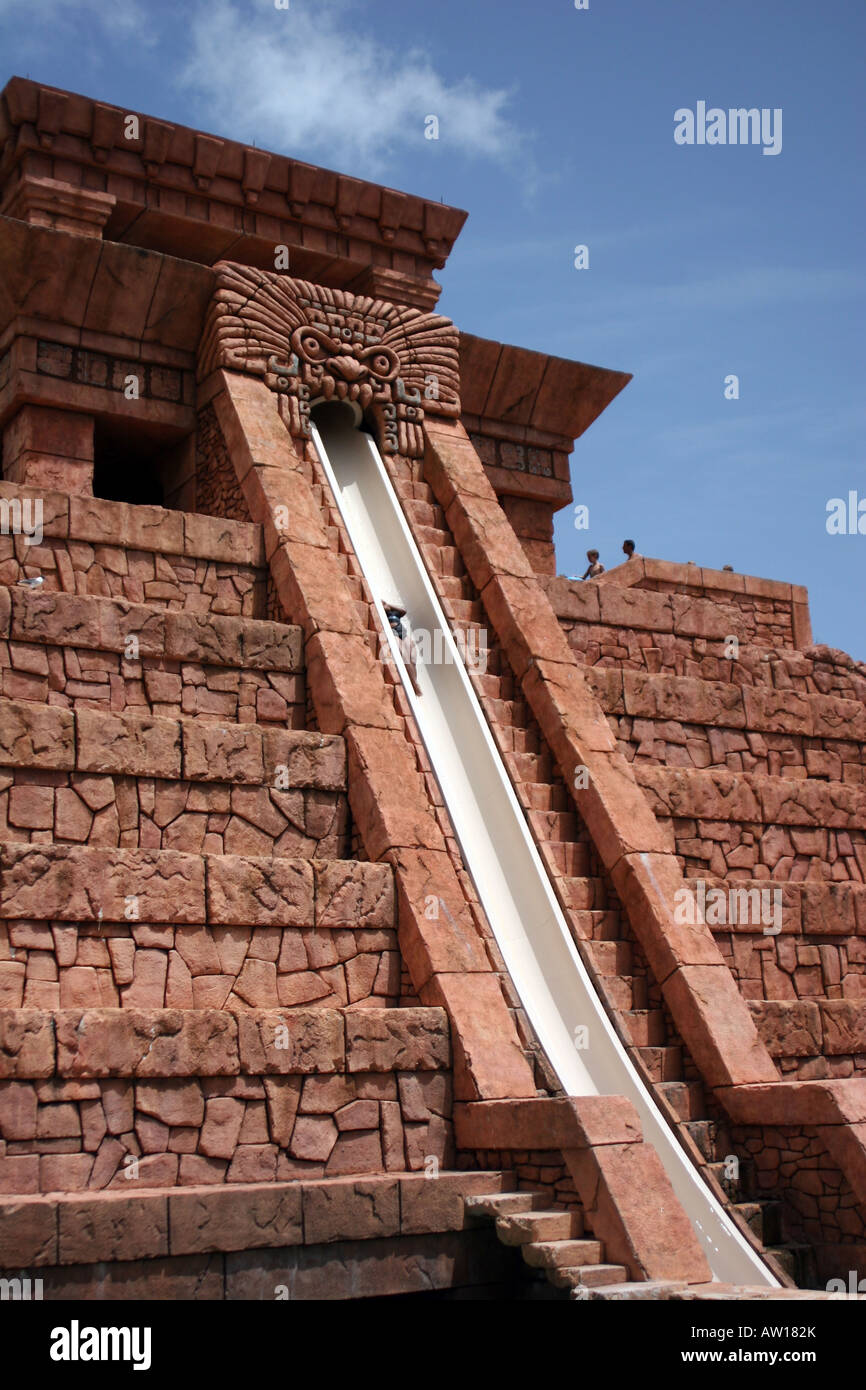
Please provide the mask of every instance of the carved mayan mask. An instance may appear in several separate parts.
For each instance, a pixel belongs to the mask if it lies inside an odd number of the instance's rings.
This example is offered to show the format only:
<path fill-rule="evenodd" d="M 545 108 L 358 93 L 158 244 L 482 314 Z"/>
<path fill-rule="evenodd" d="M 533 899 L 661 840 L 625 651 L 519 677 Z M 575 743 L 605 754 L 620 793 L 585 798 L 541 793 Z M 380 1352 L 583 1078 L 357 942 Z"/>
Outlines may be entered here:
<path fill-rule="evenodd" d="M 375 426 L 382 451 L 416 457 L 423 455 L 423 421 L 425 413 L 459 416 L 458 334 L 453 324 L 442 316 L 232 263 L 217 264 L 218 282 L 201 345 L 201 375 L 219 366 L 261 375 L 270 388 L 286 397 L 288 427 L 294 436 L 310 437 L 310 406 L 320 398 L 355 400 Z"/>

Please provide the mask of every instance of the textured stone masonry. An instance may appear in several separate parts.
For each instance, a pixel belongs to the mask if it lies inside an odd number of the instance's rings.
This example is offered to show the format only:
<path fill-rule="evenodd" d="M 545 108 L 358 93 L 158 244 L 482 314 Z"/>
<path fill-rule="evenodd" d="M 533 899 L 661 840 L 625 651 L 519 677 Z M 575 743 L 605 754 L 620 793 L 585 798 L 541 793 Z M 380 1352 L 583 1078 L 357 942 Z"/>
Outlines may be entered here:
<path fill-rule="evenodd" d="M 866 1260 L 866 666 L 812 641 L 807 592 L 798 585 L 638 556 L 587 584 L 555 577 L 553 514 L 569 502 L 571 445 L 630 378 L 472 336 L 431 312 L 439 291 L 430 270 L 444 263 L 464 213 L 142 115 L 140 139 L 123 140 L 120 109 L 16 78 L 0 93 L 0 427 L 3 449 L 0 558 L 0 1265 L 45 1267 L 61 1291 L 99 1297 L 134 1292 L 270 1299 L 281 1280 L 295 1297 L 400 1291 L 501 1278 L 488 1240 L 465 1224 L 464 1195 L 535 1184 L 640 1285 L 668 1296 L 746 1296 L 712 1289 L 695 1235 L 623 1098 L 563 1098 L 485 919 L 396 671 L 383 660 L 370 596 L 309 439 L 310 401 L 335 393 L 361 402 L 454 627 L 478 637 L 491 660 L 472 676 L 584 964 L 618 1032 L 691 1158 L 751 1242 L 796 1239 L 809 1253 L 798 1274 L 813 1279 Z M 778 893 L 780 921 L 678 920 L 677 895 L 715 891 L 749 901 Z M 163 507 L 95 499 L 140 463 Z M 40 537 L 8 533 L 17 507 L 39 503 Z M 292 246 L 291 277 L 266 272 L 275 238 Z M 731 1151 L 743 1161 L 736 1184 L 719 1171 Z M 141 395 L 122 398 L 129 373 Z"/>

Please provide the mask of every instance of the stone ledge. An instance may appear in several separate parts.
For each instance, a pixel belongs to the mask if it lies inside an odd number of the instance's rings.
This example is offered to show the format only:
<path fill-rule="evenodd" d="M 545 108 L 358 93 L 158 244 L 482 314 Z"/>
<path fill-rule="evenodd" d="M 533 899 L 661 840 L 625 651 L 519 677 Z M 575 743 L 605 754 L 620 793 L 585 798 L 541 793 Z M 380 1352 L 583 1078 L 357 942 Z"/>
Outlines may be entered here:
<path fill-rule="evenodd" d="M 641 1143 L 642 1133 L 640 1121 L 632 1105 L 624 1096 L 586 1096 L 559 1098 L 538 1098 L 533 1100 L 495 1101 L 455 1105 L 455 1135 L 458 1146 L 467 1150 L 500 1148 L 520 1150 L 587 1148 L 602 1144 Z"/>
<path fill-rule="evenodd" d="M 749 1000 L 749 1006 L 760 1034 L 772 1057 L 793 1057 L 846 1056 L 866 1053 L 866 999 L 827 999 L 819 998 L 794 1000 Z"/>
<path fill-rule="evenodd" d="M 299 628 L 265 620 L 169 611 L 127 601 L 54 592 L 40 593 L 20 588 L 0 588 L 0 635 L 15 641 L 127 653 L 130 637 L 137 639 L 138 655 L 126 659 L 137 662 L 139 655 L 177 661 L 196 661 L 206 664 L 288 672 L 303 671 L 302 634 Z"/>
<path fill-rule="evenodd" d="M 806 936 L 866 936 L 866 884 L 855 882 L 784 881 L 772 879 L 746 879 L 726 880 L 710 874 L 696 876 L 706 881 L 707 887 L 750 893 L 778 889 L 782 894 L 782 934 L 802 934 Z M 758 915 L 756 920 L 736 924 L 736 934 L 764 934 L 764 927 Z M 719 925 L 711 928 L 717 936 L 731 930 L 730 925 Z M 689 877 L 684 882 L 691 887 L 696 877 Z"/>
<path fill-rule="evenodd" d="M 0 1009 L 0 1079 L 28 1080 L 55 1076 L 60 1079 L 214 1077 L 444 1070 L 451 1064 L 446 1011 L 433 1007 L 349 1008 L 329 1009 L 251 1009 L 236 1013 L 214 1009 Z"/>
<path fill-rule="evenodd" d="M 0 842 L 0 918 L 84 922 L 171 922 L 176 925 L 317 926 L 328 929 L 356 925 L 359 903 L 364 903 L 366 926 L 394 926 L 393 870 L 390 865 L 347 860 L 319 860 L 230 855 L 195 855 L 172 850 L 107 849 Z"/>
<path fill-rule="evenodd" d="M 717 1091 L 718 1096 L 734 1123 L 743 1124 L 806 1127 L 813 1129 L 860 1203 L 866 1203 L 866 1077 L 854 1077 L 819 1081 L 791 1082 L 780 1081 L 772 1085 L 741 1086 Z"/>
<path fill-rule="evenodd" d="M 670 1298 L 676 1301 L 805 1301 L 810 1302 L 833 1300 L 834 1294 L 813 1289 L 798 1289 L 726 1284 L 719 1281 L 702 1285 L 696 1285 L 671 1291 Z"/>
<path fill-rule="evenodd" d="M 848 829 L 866 829 L 866 786 L 837 782 L 787 778 L 756 773 L 666 767 L 634 763 L 635 776 L 649 797 L 656 815 L 681 819 L 690 818 L 713 821 L 757 822 L 766 824 Z"/>
<path fill-rule="evenodd" d="M 818 1081 L 781 1081 L 767 1085 L 750 1085 L 718 1089 L 717 1093 L 723 1101 L 732 1120 L 739 1124 L 781 1125 L 835 1127 L 866 1126 L 866 1078 L 844 1078 Z"/>
<path fill-rule="evenodd" d="M 711 589 L 722 592 L 739 593 L 755 597 L 802 603 L 808 603 L 807 591 L 801 586 L 781 581 L 683 563 L 636 555 L 633 559 L 608 570 L 595 581 L 600 587 L 640 587 L 656 582 L 677 584 L 689 589 Z"/>
<path fill-rule="evenodd" d="M 0 1269 L 150 1259 L 159 1256 L 335 1244 L 347 1240 L 369 1241 L 389 1236 L 457 1232 L 471 1227 L 464 1214 L 464 1196 L 508 1191 L 513 1185 L 513 1175 L 503 1171 L 441 1172 L 434 1180 L 415 1173 L 211 1187 L 203 1186 L 172 1190 L 138 1188 L 134 1193 L 62 1194 L 0 1198 Z"/>
<path fill-rule="evenodd" d="M 581 668 L 588 684 L 603 705 L 605 713 L 761 732 L 790 733 L 819 738 L 866 741 L 866 709 L 861 701 L 834 696 L 756 686 L 741 686 L 733 683 L 598 667 Z"/>
<path fill-rule="evenodd" d="M 48 537 L 124 549 L 210 560 L 217 563 L 262 567 L 265 561 L 261 528 L 253 523 L 231 520 L 198 513 L 188 513 L 156 506 L 126 504 L 101 498 L 76 496 L 0 481 L 0 498 L 29 498 L 41 501 L 43 509 L 42 533 Z"/>
<path fill-rule="evenodd" d="M 346 754 L 344 741 L 337 736 L 243 724 L 213 724 L 189 717 L 172 718 L 134 712 L 105 712 L 88 709 L 73 710 L 26 701 L 3 700 L 0 704 L 0 766 L 88 772 L 176 780 L 254 784 L 273 783 L 276 768 L 285 767 L 287 778 L 284 789 L 311 788 L 344 792 L 346 785 Z"/>

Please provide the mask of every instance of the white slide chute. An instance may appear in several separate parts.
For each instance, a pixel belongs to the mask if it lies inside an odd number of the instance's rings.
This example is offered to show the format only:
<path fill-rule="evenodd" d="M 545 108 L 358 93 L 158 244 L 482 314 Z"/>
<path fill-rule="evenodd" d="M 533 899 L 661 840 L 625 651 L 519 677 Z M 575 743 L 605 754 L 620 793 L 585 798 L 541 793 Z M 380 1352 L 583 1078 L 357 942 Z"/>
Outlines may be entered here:
<path fill-rule="evenodd" d="M 567 1095 L 607 1094 L 628 1096 L 640 1115 L 645 1140 L 655 1147 L 674 1189 L 693 1226 L 715 1278 L 728 1283 L 779 1287 L 778 1281 L 726 1213 L 684 1151 L 629 1058 L 582 963 L 444 613 L 373 438 L 353 425 L 352 408 L 335 402 L 313 413 L 313 440 L 361 569 L 377 604 L 380 621 L 479 898 L 529 1020 Z M 387 606 L 404 610 L 403 628 L 415 636 L 417 692 L 400 653 L 407 646 L 385 616 Z"/>

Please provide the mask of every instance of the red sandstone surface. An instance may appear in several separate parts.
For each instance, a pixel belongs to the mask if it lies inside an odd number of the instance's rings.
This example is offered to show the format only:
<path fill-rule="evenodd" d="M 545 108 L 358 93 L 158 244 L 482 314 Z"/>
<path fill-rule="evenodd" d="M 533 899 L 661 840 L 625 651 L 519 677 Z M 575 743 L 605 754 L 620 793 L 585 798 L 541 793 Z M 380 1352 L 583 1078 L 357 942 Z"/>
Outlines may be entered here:
<path fill-rule="evenodd" d="M 15 78 L 0 95 L 0 428 L 3 440 L 0 553 L 0 1264 L 50 1269 L 60 1296 L 100 1295 L 120 1264 L 132 1297 L 269 1297 L 285 1276 L 302 1297 L 351 1297 L 353 1261 L 371 1293 L 408 1293 L 428 1280 L 495 1281 L 473 1264 L 480 1212 L 559 1287 L 699 1288 L 710 1276 L 694 1234 L 630 1105 L 622 1097 L 566 1098 L 534 1036 L 469 877 L 396 671 L 382 656 L 372 602 L 309 437 L 310 389 L 336 390 L 343 328 L 380 346 L 357 392 L 450 622 L 486 652 L 473 682 L 578 948 L 617 1031 L 706 1180 L 783 1280 L 821 1286 L 842 1268 L 866 1271 L 866 671 L 842 652 L 812 645 L 807 594 L 799 585 L 638 557 L 586 585 L 555 576 L 553 513 L 571 500 L 567 459 L 575 440 L 630 380 L 623 374 L 475 338 L 434 313 L 436 282 L 464 213 L 149 118 L 138 141 L 123 144 L 119 109 Z M 777 893 L 774 923 L 679 919 L 673 905 L 696 889 Z M 268 269 L 281 242 L 292 247 L 292 275 Z M 329 1265 L 302 1256 L 332 1242 L 343 1253 Z M 226 1254 L 221 1275 L 200 1264 L 212 1250 Z M 390 1242 L 378 1274 L 370 1242 Z"/>

